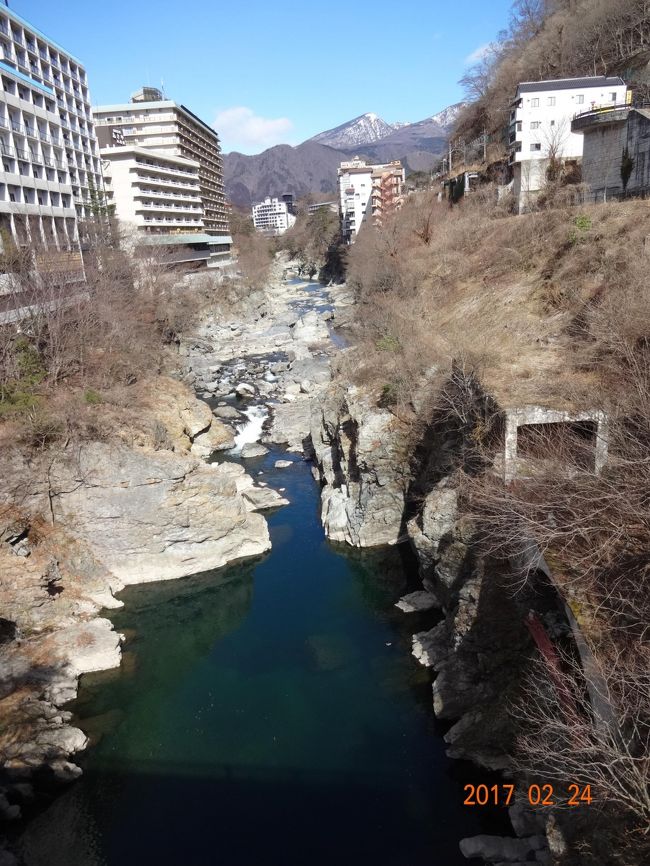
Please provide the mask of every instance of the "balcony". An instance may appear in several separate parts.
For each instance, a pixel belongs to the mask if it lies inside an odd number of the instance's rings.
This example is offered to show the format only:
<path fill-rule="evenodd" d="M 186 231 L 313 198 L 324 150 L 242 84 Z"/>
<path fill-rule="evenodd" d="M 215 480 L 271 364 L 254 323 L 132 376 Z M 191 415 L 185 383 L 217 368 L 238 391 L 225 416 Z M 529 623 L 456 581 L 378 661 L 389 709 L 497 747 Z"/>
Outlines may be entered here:
<path fill-rule="evenodd" d="M 575 115 L 571 123 L 571 132 L 583 132 L 590 127 L 602 127 L 606 125 L 624 122 L 625 121 L 632 106 L 627 104 L 618 104 L 598 107 L 594 107 L 587 111 Z"/>

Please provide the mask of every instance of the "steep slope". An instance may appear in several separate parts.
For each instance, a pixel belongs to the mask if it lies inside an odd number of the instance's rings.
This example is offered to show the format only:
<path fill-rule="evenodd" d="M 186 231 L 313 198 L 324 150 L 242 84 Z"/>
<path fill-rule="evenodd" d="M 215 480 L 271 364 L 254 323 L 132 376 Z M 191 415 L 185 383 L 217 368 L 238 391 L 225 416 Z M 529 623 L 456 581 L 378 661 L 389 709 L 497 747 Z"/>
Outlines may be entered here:
<path fill-rule="evenodd" d="M 309 141 L 317 142 L 334 148 L 345 149 L 378 141 L 387 137 L 394 131 L 394 127 L 375 114 L 367 113 L 336 127 L 313 136 Z"/>

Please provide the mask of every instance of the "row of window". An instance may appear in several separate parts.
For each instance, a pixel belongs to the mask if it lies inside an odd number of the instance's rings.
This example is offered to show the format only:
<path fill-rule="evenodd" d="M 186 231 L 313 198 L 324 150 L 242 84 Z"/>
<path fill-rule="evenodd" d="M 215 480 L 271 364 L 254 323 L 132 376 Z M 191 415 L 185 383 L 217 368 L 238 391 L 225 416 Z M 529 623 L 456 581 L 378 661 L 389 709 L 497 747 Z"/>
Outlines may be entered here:
<path fill-rule="evenodd" d="M 41 59 L 60 69 L 67 74 L 84 84 L 86 80 L 84 70 L 63 54 L 58 53 L 54 48 L 37 40 L 36 36 L 27 30 L 21 32 L 22 28 L 17 24 L 1 15 L 0 20 L 0 34 L 10 37 L 15 44 L 25 48 L 34 55 L 38 54 Z"/>
<path fill-rule="evenodd" d="M 530 99 L 530 108 L 540 108 L 540 97 L 534 97 Z M 556 96 L 550 96 L 546 98 L 546 107 L 552 107 L 556 106 Z M 575 104 L 584 104 L 585 100 L 584 94 L 578 94 L 573 97 Z M 617 98 L 617 93 L 613 91 L 608 94 L 609 101 L 616 103 Z"/>
<path fill-rule="evenodd" d="M 72 199 L 70 194 L 61 193 L 53 191 L 43 190 L 0 183 L 0 201 L 16 203 L 32 204 L 44 206 L 71 208 L 72 204 Z"/>

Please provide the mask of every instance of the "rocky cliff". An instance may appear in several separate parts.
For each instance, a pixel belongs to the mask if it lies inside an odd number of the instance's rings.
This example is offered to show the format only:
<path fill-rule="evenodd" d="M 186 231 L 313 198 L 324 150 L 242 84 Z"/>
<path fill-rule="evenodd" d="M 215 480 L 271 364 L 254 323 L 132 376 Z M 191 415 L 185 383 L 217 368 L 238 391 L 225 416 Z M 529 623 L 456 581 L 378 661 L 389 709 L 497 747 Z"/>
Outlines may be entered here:
<path fill-rule="evenodd" d="M 524 623 L 528 599 L 514 595 L 506 565 L 487 559 L 475 542 L 473 522 L 459 509 L 459 492 L 451 458 L 461 445 L 459 431 L 440 425 L 429 431 L 418 449 L 418 466 L 407 461 L 404 427 L 392 413 L 375 405 L 369 396 L 356 388 L 334 382 L 323 400 L 313 406 L 311 436 L 313 453 L 322 487 L 322 520 L 329 538 L 360 547 L 408 541 L 417 555 L 424 592 L 405 597 L 398 606 L 406 612 L 433 609 L 430 628 L 413 636 L 413 655 L 433 672 L 432 703 L 435 716 L 451 725 L 445 736 L 450 757 L 472 760 L 483 771 L 513 772 L 510 754 L 515 733 L 507 708 L 520 686 L 520 671 L 533 648 Z M 510 811 L 515 837 L 482 836 L 463 841 L 462 848 L 467 857 L 482 857 L 488 862 L 550 862 L 544 821 L 517 802 Z"/>
<path fill-rule="evenodd" d="M 333 384 L 318 401 L 313 401 L 310 436 L 318 477 L 322 485 L 322 521 L 329 538 L 362 547 L 395 543 L 405 538 L 404 516 L 406 491 L 401 426 L 390 412 L 372 406 L 371 399 L 356 388 Z"/>
<path fill-rule="evenodd" d="M 0 785 L 0 817 L 15 818 L 30 795 L 30 783 L 34 778 L 67 781 L 80 772 L 68 758 L 87 745 L 86 735 L 70 724 L 71 715 L 60 707 L 75 696 L 79 674 L 119 666 L 121 636 L 115 633 L 110 622 L 97 616 L 102 609 L 121 605 L 113 595 L 128 583 L 175 578 L 218 567 L 240 557 L 258 555 L 271 548 L 266 522 L 256 509 L 283 502 L 275 492 L 264 490 L 262 506 L 251 493 L 258 489 L 239 465 L 204 464 L 202 457 L 233 444 L 232 434 L 186 386 L 161 376 L 140 394 L 138 417 L 104 441 L 65 443 L 58 449 L 27 455 L 16 447 L 5 447 L 4 476 L 0 504 L 0 598 L 2 606 L 0 637 L 0 714 L 5 721 L 0 731 L 2 778 Z"/>

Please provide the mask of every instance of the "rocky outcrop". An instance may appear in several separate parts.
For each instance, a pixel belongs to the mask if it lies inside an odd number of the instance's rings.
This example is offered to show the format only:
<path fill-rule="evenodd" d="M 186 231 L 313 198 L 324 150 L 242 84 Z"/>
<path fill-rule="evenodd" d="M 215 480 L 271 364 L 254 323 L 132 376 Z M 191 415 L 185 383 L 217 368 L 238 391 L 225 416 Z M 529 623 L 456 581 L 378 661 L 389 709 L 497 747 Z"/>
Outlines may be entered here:
<path fill-rule="evenodd" d="M 80 674 L 119 666 L 121 637 L 108 620 L 97 617 L 100 610 L 121 605 L 113 594 L 129 583 L 176 578 L 219 567 L 238 558 L 262 554 L 271 547 L 266 522 L 256 511 L 287 503 L 277 492 L 258 485 L 237 464 L 207 464 L 200 458 L 234 443 L 232 433 L 183 384 L 162 377 L 147 389 L 137 416 L 126 414 L 125 426 L 108 441 L 77 444 L 34 455 L 29 460 L 15 447 L 3 448 L 3 483 L 0 493 L 0 602 L 3 616 L 0 644 L 0 715 L 5 721 L 0 730 L 0 767 L 4 781 L 0 796 L 9 798 L 8 818 L 20 814 L 21 790 L 34 777 L 63 782 L 75 778 L 80 772 L 69 757 L 86 746 L 86 735 L 70 725 L 71 715 L 59 707 L 75 697 Z"/>
<path fill-rule="evenodd" d="M 443 422 L 428 431 L 416 455 L 418 465 L 406 464 L 405 432 L 398 420 L 359 389 L 334 383 L 312 406 L 311 440 L 316 467 L 315 473 L 322 484 L 322 520 L 329 538 L 358 546 L 392 544 L 408 538 L 418 560 L 423 589 L 403 597 L 396 605 L 405 613 L 431 617 L 431 627 L 413 636 L 413 655 L 433 672 L 432 707 L 437 718 L 453 723 L 445 735 L 448 756 L 468 760 L 489 771 L 511 771 L 512 725 L 506 708 L 518 682 L 518 670 L 529 654 L 530 644 L 519 599 L 514 597 L 506 577 L 477 550 L 472 520 L 459 513 L 459 495 L 454 456 L 463 451 L 458 430 L 446 430 Z M 528 821 L 525 826 L 514 827 L 517 837 L 478 837 L 463 841 L 463 853 L 495 863 L 549 862 L 543 823 Z"/>
<path fill-rule="evenodd" d="M 90 545 L 98 559 L 123 584 L 169 579 L 220 567 L 237 558 L 259 554 L 271 547 L 264 518 L 249 512 L 230 475 L 217 464 L 204 465 L 196 459 L 167 452 L 144 453 L 123 447 L 100 443 L 91 443 L 80 448 L 66 460 L 57 461 L 50 472 L 53 519 Z"/>
<path fill-rule="evenodd" d="M 312 401 L 311 443 L 322 489 L 322 521 L 329 538 L 362 547 L 397 543 L 403 536 L 403 520 L 405 501 L 405 488 L 402 469 L 404 456 L 401 447 L 401 430 L 395 417 L 386 410 L 373 406 L 371 400 L 354 387 L 343 388 L 333 384 L 319 401 Z"/>

